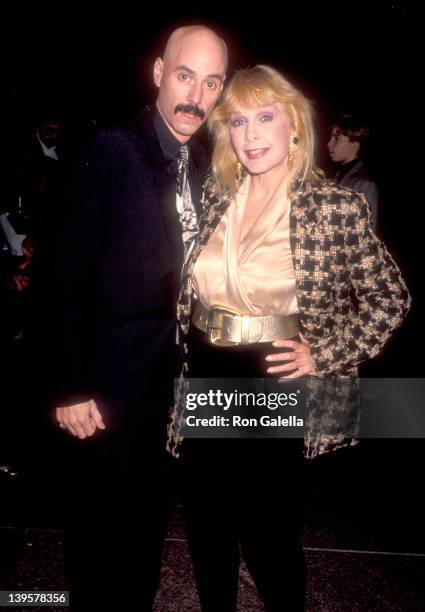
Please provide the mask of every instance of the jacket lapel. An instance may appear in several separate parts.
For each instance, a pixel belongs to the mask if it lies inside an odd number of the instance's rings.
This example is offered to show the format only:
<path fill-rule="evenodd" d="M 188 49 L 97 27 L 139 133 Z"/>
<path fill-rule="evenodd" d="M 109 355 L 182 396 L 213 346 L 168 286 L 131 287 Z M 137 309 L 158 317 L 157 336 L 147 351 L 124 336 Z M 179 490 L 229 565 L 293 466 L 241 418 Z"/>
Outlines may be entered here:
<path fill-rule="evenodd" d="M 155 111 L 154 107 L 148 106 L 139 114 L 136 121 L 140 129 L 140 135 L 145 143 L 148 157 L 152 167 L 152 176 L 156 189 L 159 204 L 164 221 L 165 229 L 168 240 L 172 245 L 175 254 L 179 261 L 183 262 L 183 246 L 179 219 L 176 207 L 175 194 L 175 177 L 170 173 L 159 142 L 153 123 L 153 114 Z"/>
<path fill-rule="evenodd" d="M 216 228 L 225 212 L 230 204 L 230 198 L 223 196 L 218 196 L 217 192 L 211 188 L 207 181 L 204 191 L 204 195 L 201 203 L 203 207 L 203 211 L 200 220 L 200 230 L 195 247 L 190 260 L 189 265 L 192 269 L 203 248 L 207 243 L 210 237 Z"/>
<path fill-rule="evenodd" d="M 201 205 L 202 188 L 208 166 L 208 159 L 206 154 L 200 144 L 193 139 L 190 140 L 190 154 L 189 177 L 192 201 L 196 210 L 198 218 L 198 220 L 202 212 Z"/>

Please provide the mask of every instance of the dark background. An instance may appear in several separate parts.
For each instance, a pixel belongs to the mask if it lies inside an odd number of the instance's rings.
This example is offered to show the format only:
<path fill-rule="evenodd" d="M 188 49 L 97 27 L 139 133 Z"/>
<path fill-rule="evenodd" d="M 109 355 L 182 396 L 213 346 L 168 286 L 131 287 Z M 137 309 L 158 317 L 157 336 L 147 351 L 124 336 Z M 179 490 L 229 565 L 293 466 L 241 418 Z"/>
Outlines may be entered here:
<path fill-rule="evenodd" d="M 413 295 L 414 303 L 409 319 L 381 359 L 370 365 L 370 374 L 385 376 L 420 376 L 424 374 L 421 359 L 415 355 L 423 327 L 420 315 L 421 257 L 422 232 L 419 223 L 423 199 L 415 165 L 414 144 L 420 141 L 422 129 L 420 39 L 415 26 L 419 18 L 413 3 L 382 1 L 295 3 L 256 0 L 252 3 L 177 3 L 172 6 L 156 3 L 116 3 L 111 7 L 40 6 L 29 14 L 25 7 L 18 7 L 9 21 L 5 21 L 8 40 L 5 50 L 6 112 L 3 130 L 8 149 L 18 146 L 22 137 L 35 123 L 39 112 L 54 112 L 62 117 L 69 142 L 75 141 L 93 124 L 100 126 L 129 119 L 146 103 L 154 100 L 156 93 L 152 81 L 152 64 L 173 28 L 183 24 L 198 23 L 209 25 L 221 34 L 229 44 L 231 69 L 257 63 L 270 63 L 295 82 L 314 103 L 320 142 L 320 164 L 331 176 L 334 171 L 328 160 L 326 147 L 331 119 L 342 112 L 364 112 L 370 117 L 372 127 L 371 168 L 381 191 L 378 232 L 385 240 L 403 271 Z M 207 142 L 206 130 L 197 136 Z"/>
<path fill-rule="evenodd" d="M 169 34 L 179 25 L 199 23 L 211 26 L 227 41 L 230 53 L 229 76 L 234 68 L 260 63 L 272 64 L 292 81 L 313 101 L 317 118 L 320 165 L 331 177 L 335 170 L 329 162 L 326 146 L 332 118 L 344 112 L 361 112 L 369 116 L 372 128 L 370 167 L 380 189 L 378 233 L 386 243 L 401 268 L 413 298 L 413 305 L 407 320 L 381 356 L 365 366 L 362 374 L 372 376 L 425 376 L 420 349 L 423 343 L 422 300 L 422 252 L 423 232 L 420 222 L 423 200 L 417 151 L 422 135 L 422 68 L 420 50 L 423 35 L 416 26 L 420 24 L 419 14 L 413 3 L 404 1 L 282 2 L 257 0 L 253 2 L 179 3 L 168 5 L 159 3 L 121 2 L 111 5 L 42 4 L 31 10 L 24 5 L 16 7 L 11 15 L 3 21 L 5 105 L 3 112 L 3 168 L 7 173 L 13 150 L 20 147 L 42 113 L 54 113 L 63 119 L 64 144 L 72 147 L 93 126 L 99 127 L 132 118 L 145 103 L 154 101 L 156 93 L 152 80 L 152 67 L 155 57 L 161 54 Z M 204 129 L 196 136 L 208 144 L 208 134 Z"/>
<path fill-rule="evenodd" d="M 372 167 L 381 192 L 378 233 L 385 241 L 401 268 L 413 298 L 413 305 L 407 320 L 381 356 L 369 363 L 363 372 L 370 376 L 395 377 L 425 377 L 423 358 L 422 246 L 424 239 L 421 223 L 423 200 L 421 157 L 417 152 L 422 136 L 422 68 L 420 49 L 423 34 L 415 27 L 421 23 L 413 2 L 297 2 L 247 0 L 243 3 L 176 3 L 171 7 L 163 3 L 117 2 L 110 8 L 76 7 L 74 3 L 38 6 L 29 13 L 26 6 L 17 6 L 13 16 L 3 21 L 3 32 L 7 37 L 3 53 L 5 69 L 1 78 L 4 86 L 2 134 L 6 173 L 9 153 L 18 147 L 41 113 L 52 112 L 60 115 L 64 123 L 64 137 L 74 143 L 93 125 L 101 126 L 130 119 L 146 103 L 155 100 L 155 89 L 152 83 L 152 63 L 162 51 L 167 37 L 176 26 L 194 23 L 209 25 L 224 37 L 229 47 L 232 68 L 258 63 L 271 64 L 296 83 L 315 105 L 320 143 L 320 164 L 331 175 L 334 170 L 327 160 L 326 149 L 331 118 L 341 113 L 361 110 L 370 116 L 373 136 Z M 423 440 L 385 440 L 377 444 L 362 440 L 363 469 L 340 462 L 336 472 L 343 498 L 357 498 L 357 509 L 363 504 L 364 524 L 377 532 L 384 513 L 389 533 L 401 537 L 400 550 L 421 550 L 417 529 L 423 522 L 419 502 L 418 471 L 423 460 Z M 11 445 L 25 465 L 37 455 L 37 441 L 29 432 Z M 17 512 L 14 505 L 11 521 L 16 520 Z M 362 485 L 359 480 L 366 475 L 368 484 Z M 30 400 L 26 408 L 27 414 L 33 409 Z M 358 474 L 352 495 L 355 469 Z M 198 136 L 207 142 L 206 132 Z"/>

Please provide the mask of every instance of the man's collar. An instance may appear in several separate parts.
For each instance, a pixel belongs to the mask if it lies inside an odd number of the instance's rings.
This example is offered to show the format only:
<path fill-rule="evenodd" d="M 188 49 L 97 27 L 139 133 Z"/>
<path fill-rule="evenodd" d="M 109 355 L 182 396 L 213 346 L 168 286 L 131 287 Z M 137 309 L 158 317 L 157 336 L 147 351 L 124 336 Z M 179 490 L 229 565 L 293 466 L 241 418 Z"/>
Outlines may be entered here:
<path fill-rule="evenodd" d="M 352 168 L 358 164 L 362 160 L 358 157 L 346 163 L 341 165 L 338 171 L 338 179 L 339 181 L 350 172 Z"/>
<path fill-rule="evenodd" d="M 47 146 L 42 140 L 39 135 L 40 134 L 36 134 L 36 138 L 37 138 L 42 149 L 43 153 L 46 157 L 49 157 L 55 160 L 58 160 L 58 156 L 56 152 L 56 146 L 50 147 Z"/>
<path fill-rule="evenodd" d="M 157 108 L 155 106 L 153 119 L 154 127 L 160 143 L 161 148 L 166 159 L 175 159 L 182 145 L 171 132 Z"/>

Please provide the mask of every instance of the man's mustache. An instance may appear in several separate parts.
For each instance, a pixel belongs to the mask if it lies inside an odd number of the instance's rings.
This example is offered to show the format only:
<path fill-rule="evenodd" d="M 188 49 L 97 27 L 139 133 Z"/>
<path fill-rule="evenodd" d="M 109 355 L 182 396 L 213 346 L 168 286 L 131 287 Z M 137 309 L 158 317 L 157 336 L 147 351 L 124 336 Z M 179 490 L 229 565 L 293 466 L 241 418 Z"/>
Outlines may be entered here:
<path fill-rule="evenodd" d="M 203 120 L 205 116 L 205 112 L 197 106 L 192 104 L 179 104 L 175 107 L 174 114 L 178 112 L 188 113 L 197 116 L 202 120 Z"/>

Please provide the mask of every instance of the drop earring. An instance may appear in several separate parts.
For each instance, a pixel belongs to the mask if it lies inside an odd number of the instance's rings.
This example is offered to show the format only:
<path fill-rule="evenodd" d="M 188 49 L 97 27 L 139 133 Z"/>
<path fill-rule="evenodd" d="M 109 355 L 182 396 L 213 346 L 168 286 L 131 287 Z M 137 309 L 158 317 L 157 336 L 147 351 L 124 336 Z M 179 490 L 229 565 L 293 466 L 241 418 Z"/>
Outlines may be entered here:
<path fill-rule="evenodd" d="M 290 139 L 288 149 L 288 168 L 291 168 L 293 165 L 297 148 L 299 141 L 299 136 L 295 134 Z"/>

